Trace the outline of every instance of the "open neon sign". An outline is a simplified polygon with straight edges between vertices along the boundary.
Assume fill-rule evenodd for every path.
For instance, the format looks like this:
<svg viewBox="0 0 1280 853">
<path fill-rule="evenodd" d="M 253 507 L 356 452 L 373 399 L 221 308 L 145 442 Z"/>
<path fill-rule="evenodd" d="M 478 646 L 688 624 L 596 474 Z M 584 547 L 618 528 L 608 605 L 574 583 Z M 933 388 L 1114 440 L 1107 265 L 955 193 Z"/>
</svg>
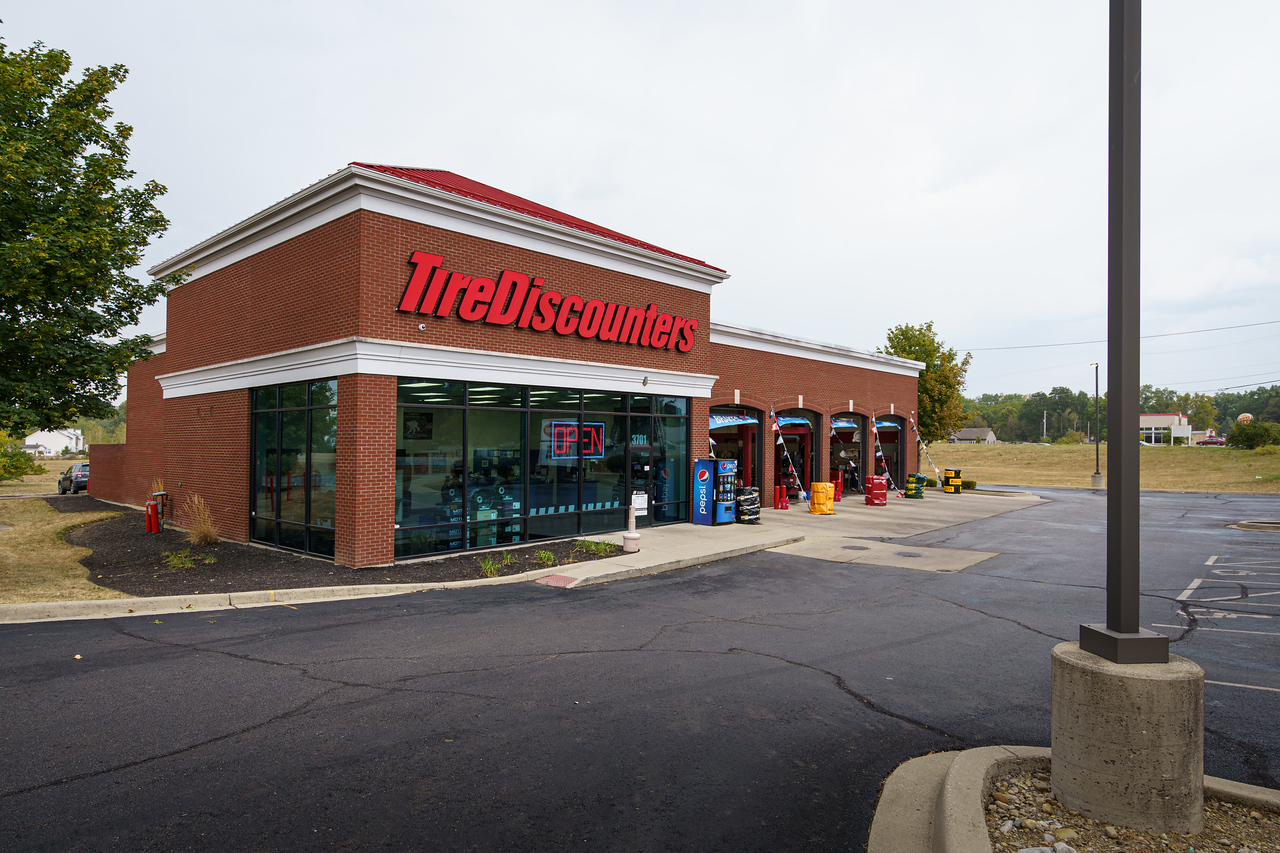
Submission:
<svg viewBox="0 0 1280 853">
<path fill-rule="evenodd" d="M 604 423 L 553 422 L 551 424 L 551 439 L 550 456 L 552 460 L 582 458 L 592 459 L 604 457 Z"/>
</svg>

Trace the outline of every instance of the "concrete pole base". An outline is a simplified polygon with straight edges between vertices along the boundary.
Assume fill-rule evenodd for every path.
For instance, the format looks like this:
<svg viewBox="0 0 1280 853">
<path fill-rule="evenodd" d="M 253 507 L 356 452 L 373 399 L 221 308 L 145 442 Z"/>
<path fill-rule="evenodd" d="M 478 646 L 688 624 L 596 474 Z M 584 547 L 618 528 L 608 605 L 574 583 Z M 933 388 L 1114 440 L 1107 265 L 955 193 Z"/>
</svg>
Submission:
<svg viewBox="0 0 1280 853">
<path fill-rule="evenodd" d="M 1203 829 L 1203 670 L 1191 661 L 1173 654 L 1162 664 L 1117 664 L 1080 649 L 1077 643 L 1061 643 L 1052 650 L 1052 784 L 1054 796 L 1062 805 L 1100 821 L 1158 832 L 1195 833 Z"/>
<path fill-rule="evenodd" d="M 1091 488 L 1098 489 L 1105 487 L 1105 475 L 1100 473 L 1091 474 Z"/>
</svg>

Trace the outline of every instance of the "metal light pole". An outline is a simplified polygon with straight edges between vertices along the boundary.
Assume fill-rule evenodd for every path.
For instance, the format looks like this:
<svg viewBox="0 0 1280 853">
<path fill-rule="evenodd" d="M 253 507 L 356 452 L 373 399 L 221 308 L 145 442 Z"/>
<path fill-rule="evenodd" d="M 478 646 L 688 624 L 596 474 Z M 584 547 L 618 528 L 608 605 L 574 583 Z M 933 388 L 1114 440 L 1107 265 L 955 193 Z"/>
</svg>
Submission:
<svg viewBox="0 0 1280 853">
<path fill-rule="evenodd" d="M 1100 489 L 1103 485 L 1103 479 L 1100 469 L 1100 424 L 1099 363 L 1094 363 L 1090 366 L 1095 366 L 1095 425 L 1094 432 L 1095 454 L 1095 471 L 1092 477 L 1091 487 Z"/>
<path fill-rule="evenodd" d="M 1109 72 L 1108 311 L 1109 427 L 1117 441 L 1109 446 L 1106 555 L 1107 601 L 1105 625 L 1080 625 L 1080 648 L 1116 663 L 1168 663 L 1168 637 L 1139 627 L 1140 583 L 1140 474 L 1139 463 L 1140 333 L 1140 142 L 1141 0 L 1112 0 L 1110 7 Z"/>
</svg>

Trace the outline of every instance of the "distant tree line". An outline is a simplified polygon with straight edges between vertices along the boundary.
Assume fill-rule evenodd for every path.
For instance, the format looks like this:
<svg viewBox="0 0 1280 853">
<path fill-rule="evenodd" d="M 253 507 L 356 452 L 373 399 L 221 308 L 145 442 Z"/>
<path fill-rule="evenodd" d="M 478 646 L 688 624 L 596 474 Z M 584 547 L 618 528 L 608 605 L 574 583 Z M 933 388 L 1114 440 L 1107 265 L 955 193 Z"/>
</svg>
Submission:
<svg viewBox="0 0 1280 853">
<path fill-rule="evenodd" d="M 964 398 L 965 426 L 990 427 L 1001 441 L 1043 441 L 1073 443 L 1088 440 L 1094 433 L 1094 399 L 1091 393 L 1058 386 L 1047 393 L 1019 394 L 983 394 L 976 398 Z M 1145 385 L 1141 387 L 1140 408 L 1141 413 L 1181 413 L 1187 416 L 1194 430 L 1214 429 L 1220 435 L 1228 435 L 1239 414 L 1251 413 L 1256 422 L 1280 424 L 1280 385 L 1257 388 L 1243 393 L 1219 392 L 1213 395 L 1180 393 L 1173 389 Z M 1107 401 L 1105 393 L 1099 400 L 1100 433 L 1103 440 L 1107 440 Z"/>
</svg>

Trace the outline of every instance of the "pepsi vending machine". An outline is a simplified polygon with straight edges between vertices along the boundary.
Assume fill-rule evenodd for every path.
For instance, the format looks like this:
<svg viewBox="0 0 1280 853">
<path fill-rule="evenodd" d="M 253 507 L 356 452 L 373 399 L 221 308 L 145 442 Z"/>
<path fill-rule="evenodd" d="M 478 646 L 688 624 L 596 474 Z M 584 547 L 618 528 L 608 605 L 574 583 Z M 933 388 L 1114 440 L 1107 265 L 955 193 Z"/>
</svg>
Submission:
<svg viewBox="0 0 1280 853">
<path fill-rule="evenodd" d="M 732 523 L 735 517 L 735 492 L 736 460 L 694 460 L 693 522 L 697 524 L 712 525 Z"/>
</svg>

